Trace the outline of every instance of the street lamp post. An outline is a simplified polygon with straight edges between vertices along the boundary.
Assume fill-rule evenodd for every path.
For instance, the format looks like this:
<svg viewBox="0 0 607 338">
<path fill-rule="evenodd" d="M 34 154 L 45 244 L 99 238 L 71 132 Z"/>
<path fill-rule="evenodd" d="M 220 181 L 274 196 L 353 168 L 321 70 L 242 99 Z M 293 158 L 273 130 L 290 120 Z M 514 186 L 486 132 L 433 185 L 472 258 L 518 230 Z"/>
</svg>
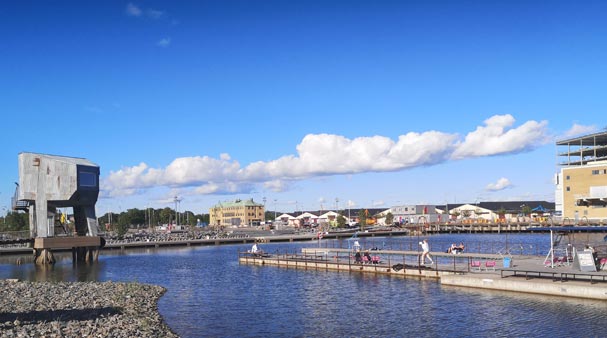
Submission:
<svg viewBox="0 0 607 338">
<path fill-rule="evenodd" d="M 178 213 L 177 209 L 178 211 L 178 197 L 176 196 L 174 197 L 175 209 L 175 214 L 176 219 L 175 217 L 176 226 L 179 222 L 178 217 L 179 217 Z"/>
</svg>

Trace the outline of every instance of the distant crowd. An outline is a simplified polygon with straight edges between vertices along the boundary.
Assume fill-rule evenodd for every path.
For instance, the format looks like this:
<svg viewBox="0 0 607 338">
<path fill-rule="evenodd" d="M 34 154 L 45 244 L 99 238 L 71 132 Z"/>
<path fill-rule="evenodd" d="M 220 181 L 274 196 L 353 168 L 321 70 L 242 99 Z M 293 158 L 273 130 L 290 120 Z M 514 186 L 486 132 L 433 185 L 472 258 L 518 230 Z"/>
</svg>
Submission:
<svg viewBox="0 0 607 338">
<path fill-rule="evenodd" d="M 249 238 L 249 234 L 234 234 L 229 232 L 212 230 L 207 231 L 199 230 L 195 230 L 193 231 L 161 232 L 149 232 L 145 231 L 134 233 L 127 233 L 121 239 L 116 233 L 109 233 L 103 234 L 107 244 L 120 244 L 138 242 L 155 242 L 180 241 L 210 239 Z"/>
</svg>

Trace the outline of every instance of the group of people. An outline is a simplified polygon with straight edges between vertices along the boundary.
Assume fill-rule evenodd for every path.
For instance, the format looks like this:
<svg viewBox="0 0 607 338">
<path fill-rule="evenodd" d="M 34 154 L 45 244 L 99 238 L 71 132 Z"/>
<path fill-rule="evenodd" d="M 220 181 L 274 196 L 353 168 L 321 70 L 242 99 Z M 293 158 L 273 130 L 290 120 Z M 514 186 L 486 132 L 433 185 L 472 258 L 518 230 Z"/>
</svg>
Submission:
<svg viewBox="0 0 607 338">
<path fill-rule="evenodd" d="M 464 244 L 461 241 L 459 245 L 457 245 L 454 243 L 448 248 L 447 253 L 458 254 L 464 253 L 463 252 L 465 248 Z"/>
<path fill-rule="evenodd" d="M 363 256 L 365 257 L 368 263 L 372 262 L 372 259 L 369 252 L 367 251 L 364 252 L 364 254 L 361 254 L 360 250 L 357 250 L 355 254 L 355 263 L 359 264 L 363 263 Z"/>
</svg>

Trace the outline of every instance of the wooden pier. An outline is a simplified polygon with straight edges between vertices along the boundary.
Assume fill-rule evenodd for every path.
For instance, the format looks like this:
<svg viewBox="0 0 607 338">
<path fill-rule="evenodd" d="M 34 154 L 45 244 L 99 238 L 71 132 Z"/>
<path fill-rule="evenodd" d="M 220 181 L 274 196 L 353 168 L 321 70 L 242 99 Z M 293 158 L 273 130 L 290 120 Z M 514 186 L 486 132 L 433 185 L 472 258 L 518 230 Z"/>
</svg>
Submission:
<svg viewBox="0 0 607 338">
<path fill-rule="evenodd" d="M 370 256 L 377 259 L 368 261 L 356 262 L 351 249 L 329 248 L 303 248 L 301 254 L 288 254 L 256 255 L 246 252 L 239 253 L 239 262 L 243 264 L 268 265 L 290 268 L 342 271 L 416 277 L 439 278 L 443 275 L 463 274 L 470 271 L 470 261 L 475 260 L 491 261 L 496 262 L 504 256 L 493 254 L 464 254 L 430 253 L 435 263 L 431 264 L 424 264 L 420 258 L 421 252 L 415 251 L 385 250 L 368 250 Z"/>
<path fill-rule="evenodd" d="M 438 252 L 430 252 L 435 264 L 421 264 L 420 259 L 420 252 L 386 250 L 370 251 L 371 256 L 379 256 L 380 260 L 375 264 L 371 262 L 357 263 L 351 254 L 352 249 L 336 249 L 304 248 L 300 254 L 271 254 L 257 255 L 247 252 L 239 252 L 239 263 L 247 265 L 271 266 L 296 269 L 378 274 L 390 276 L 428 278 L 435 280 L 446 286 L 518 292 L 599 300 L 607 300 L 607 271 L 603 270 L 587 273 L 575 271 L 572 265 L 552 267 L 544 265 L 544 257 L 534 256 L 506 256 L 491 254 L 450 254 Z M 511 266 L 504 267 L 506 257 L 509 263 L 514 262 Z"/>
</svg>

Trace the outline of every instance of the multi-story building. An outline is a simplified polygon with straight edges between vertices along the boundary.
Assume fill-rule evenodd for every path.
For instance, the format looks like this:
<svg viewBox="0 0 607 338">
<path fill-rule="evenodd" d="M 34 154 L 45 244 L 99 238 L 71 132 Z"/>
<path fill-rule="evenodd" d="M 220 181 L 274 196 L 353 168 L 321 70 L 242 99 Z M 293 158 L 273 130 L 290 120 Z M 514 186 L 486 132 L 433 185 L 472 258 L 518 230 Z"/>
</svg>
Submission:
<svg viewBox="0 0 607 338">
<path fill-rule="evenodd" d="M 586 220 L 593 222 L 601 221 L 607 218 L 607 132 L 601 132 L 564 140 L 557 141 L 558 153 L 559 158 L 566 157 L 565 161 L 559 161 L 560 171 L 555 176 L 556 185 L 555 200 L 556 211 L 561 213 L 564 220 L 569 219 L 576 222 Z"/>
<path fill-rule="evenodd" d="M 444 222 L 448 220 L 444 216 L 437 212 L 435 205 L 403 205 L 401 206 L 393 206 L 390 210 L 394 217 L 394 223 L 402 223 L 400 224 L 410 223 L 410 224 L 422 222 L 433 223 L 440 222 L 442 217 Z"/>
<path fill-rule="evenodd" d="M 265 220 L 265 208 L 263 204 L 254 203 L 253 199 L 243 200 L 238 199 L 233 202 L 221 202 L 213 206 L 209 209 L 210 219 L 210 226 L 249 226 L 258 225 Z"/>
</svg>

